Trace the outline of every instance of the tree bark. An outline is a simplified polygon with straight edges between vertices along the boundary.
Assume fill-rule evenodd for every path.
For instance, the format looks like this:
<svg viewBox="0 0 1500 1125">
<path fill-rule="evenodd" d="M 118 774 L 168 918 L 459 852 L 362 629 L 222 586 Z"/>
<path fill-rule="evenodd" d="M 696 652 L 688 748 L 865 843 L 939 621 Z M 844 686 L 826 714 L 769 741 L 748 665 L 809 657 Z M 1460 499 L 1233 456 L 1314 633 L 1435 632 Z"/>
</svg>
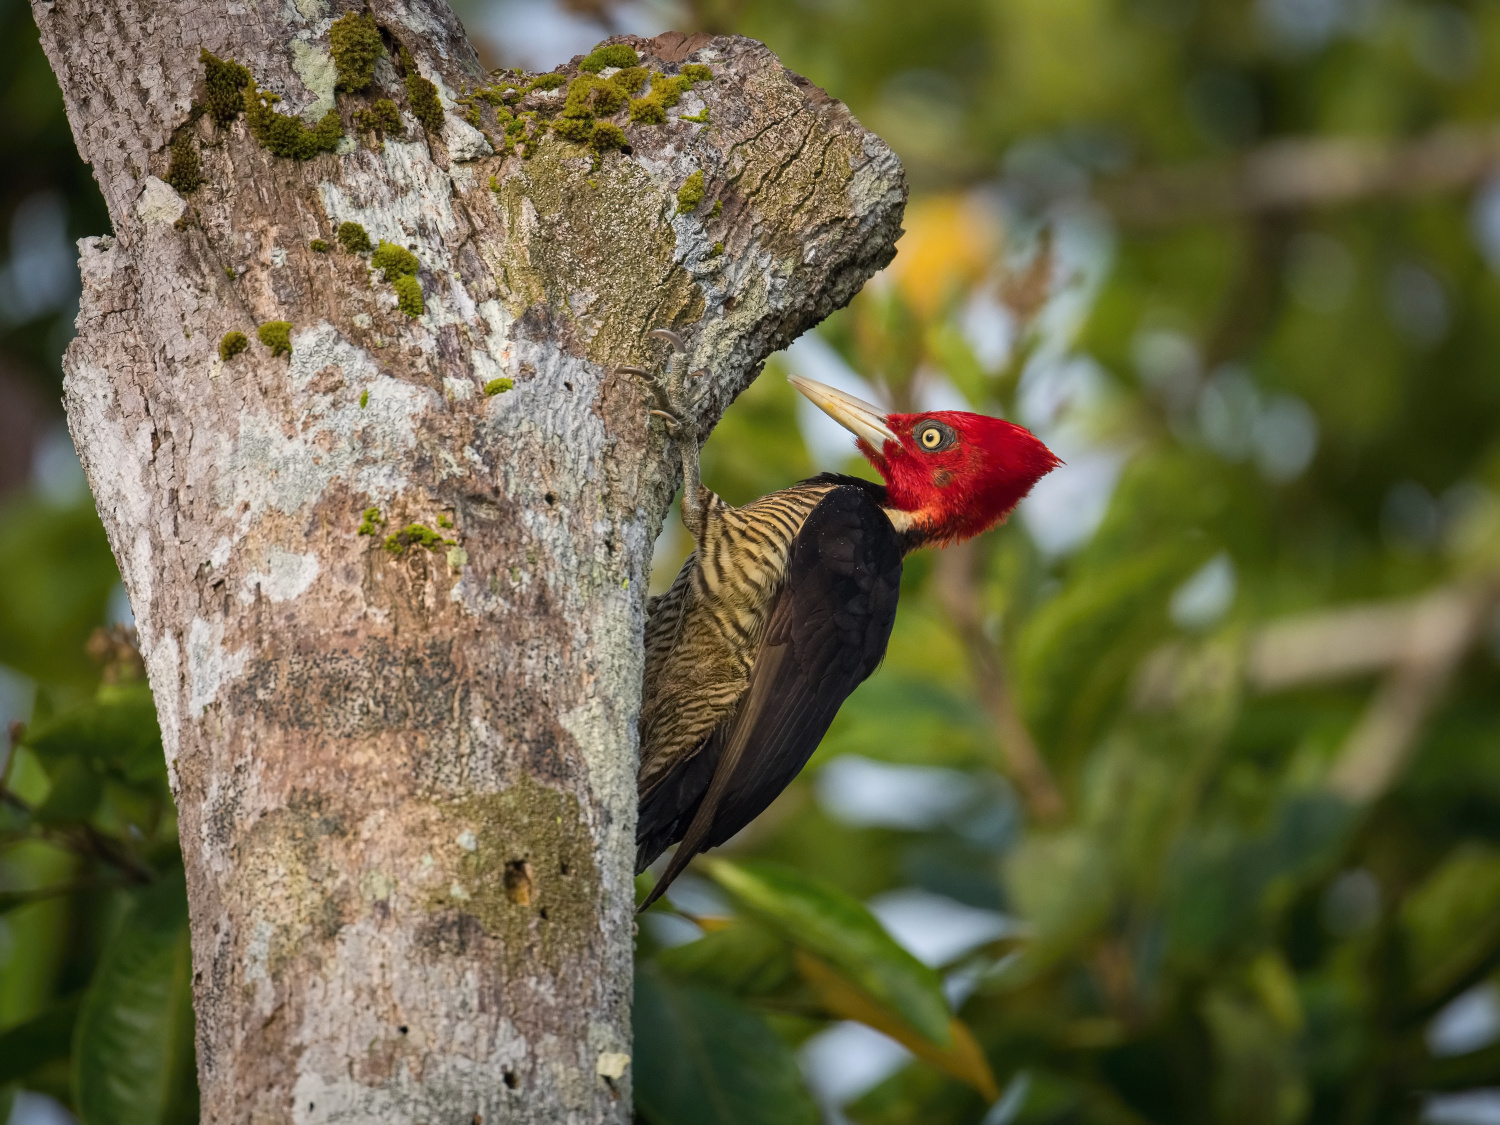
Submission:
<svg viewBox="0 0 1500 1125">
<path fill-rule="evenodd" d="M 632 42 L 655 71 L 695 61 L 714 71 L 657 125 L 626 126 L 632 151 L 601 156 L 549 135 L 529 158 L 495 155 L 452 100 L 486 79 L 456 19 L 440 0 L 376 0 L 386 50 L 369 95 L 334 94 L 326 0 L 265 4 L 163 0 L 35 0 L 34 12 L 82 154 L 94 167 L 115 231 L 80 243 L 84 289 L 76 339 L 65 358 L 68 417 L 134 607 L 171 769 L 191 904 L 200 1081 L 206 1122 L 577 1122 L 629 1120 L 633 825 L 643 612 L 650 553 L 678 474 L 676 455 L 641 381 L 613 367 L 662 361 L 648 329 L 676 327 L 705 377 L 699 413 L 705 432 L 771 353 L 840 305 L 892 255 L 906 192 L 895 156 L 836 103 L 750 39 L 668 36 Z M 385 95 L 402 110 L 405 139 L 360 137 L 305 161 L 271 155 L 246 129 L 196 113 L 206 97 L 200 47 L 237 62 L 311 122 L 335 104 L 350 139 L 354 111 Z M 426 311 L 407 317 L 392 285 L 334 242 L 341 222 L 415 251 Z M 400 71 L 404 47 L 447 109 L 440 133 L 419 125 Z M 186 137 L 201 153 L 203 185 L 183 197 L 166 184 L 173 140 Z M 291 322 L 289 357 L 255 341 L 259 324 Z M 705 201 L 679 214 L 678 189 L 701 169 Z M 249 350 L 222 360 L 218 344 L 232 330 L 249 336 Z"/>
</svg>

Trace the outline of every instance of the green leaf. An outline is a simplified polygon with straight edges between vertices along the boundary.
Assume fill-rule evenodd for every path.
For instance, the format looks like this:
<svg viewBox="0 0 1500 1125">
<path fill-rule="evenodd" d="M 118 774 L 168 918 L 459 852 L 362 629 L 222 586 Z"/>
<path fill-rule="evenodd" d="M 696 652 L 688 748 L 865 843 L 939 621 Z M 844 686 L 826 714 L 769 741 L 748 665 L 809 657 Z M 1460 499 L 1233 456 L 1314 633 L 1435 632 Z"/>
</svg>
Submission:
<svg viewBox="0 0 1500 1125">
<path fill-rule="evenodd" d="M 50 771 L 51 788 L 45 800 L 33 813 L 33 818 L 38 824 L 51 825 L 88 821 L 97 806 L 103 791 L 103 778 L 79 756 L 67 756 L 57 762 Z"/>
<path fill-rule="evenodd" d="M 129 780 L 139 781 L 163 774 L 165 769 L 164 754 L 152 696 L 146 683 L 103 686 L 93 701 L 70 709 L 26 733 L 25 744 L 46 762 L 72 754 L 115 767 Z"/>
<path fill-rule="evenodd" d="M 0 1034 L 0 1084 L 21 1079 L 40 1066 L 68 1057 L 82 994 L 77 994 L 48 1008 L 39 1014 Z M 0 1112 L 0 1123 L 6 1119 L 4 1113 Z"/>
<path fill-rule="evenodd" d="M 834 965 L 876 1000 L 889 1007 L 928 1040 L 942 1047 L 950 1046 L 950 1012 L 938 975 L 895 942 L 860 902 L 838 890 L 783 867 L 764 863 L 736 864 L 717 859 L 706 864 L 708 873 L 746 909 L 803 947 Z"/>
<path fill-rule="evenodd" d="M 184 877 L 180 870 L 139 893 L 115 937 L 103 954 L 79 1015 L 73 1054 L 74 1099 L 83 1125 L 171 1125 L 198 1121 L 198 1104 L 194 1057 L 188 917 Z"/>
<path fill-rule="evenodd" d="M 110 595 L 119 578 L 104 531 L 90 498 L 63 510 L 32 497 L 12 500 L 0 510 L 0 632 L 0 648 L 9 667 L 39 680 L 87 681 L 97 674 L 83 648 L 92 629 L 103 619 Z"/>
<path fill-rule="evenodd" d="M 663 970 L 676 979 L 739 995 L 759 995 L 773 991 L 794 972 L 791 950 L 788 944 L 778 933 L 756 922 L 736 921 L 725 928 L 661 953 L 656 960 Z"/>
<path fill-rule="evenodd" d="M 1456 848 L 1402 906 L 1401 919 L 1406 938 L 1413 997 L 1420 1001 L 1441 998 L 1466 984 L 1473 971 L 1486 965 L 1500 943 L 1500 849 L 1477 843 L 1465 843 Z"/>
<path fill-rule="evenodd" d="M 15 1086 L 0 1087 L 0 1123 L 9 1122 L 12 1112 L 17 1091 Z"/>
<path fill-rule="evenodd" d="M 638 1106 L 653 1125 L 816 1125 L 820 1114 L 803 1084 L 794 1055 L 758 1014 L 727 998 L 696 987 L 670 982 L 650 966 L 637 972 L 634 1003 L 635 1057 L 634 1091 Z"/>
</svg>

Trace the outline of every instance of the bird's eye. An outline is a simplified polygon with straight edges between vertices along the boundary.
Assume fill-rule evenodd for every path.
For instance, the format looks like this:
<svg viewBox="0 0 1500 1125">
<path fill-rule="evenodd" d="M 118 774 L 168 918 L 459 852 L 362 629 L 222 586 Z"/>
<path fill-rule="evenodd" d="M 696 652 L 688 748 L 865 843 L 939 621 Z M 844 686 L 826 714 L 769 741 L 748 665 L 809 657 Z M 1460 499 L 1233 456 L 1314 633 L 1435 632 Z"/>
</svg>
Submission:
<svg viewBox="0 0 1500 1125">
<path fill-rule="evenodd" d="M 949 448 L 956 440 L 956 435 L 950 427 L 935 421 L 929 421 L 920 425 L 915 433 L 916 441 L 925 452 L 936 452 Z"/>
</svg>

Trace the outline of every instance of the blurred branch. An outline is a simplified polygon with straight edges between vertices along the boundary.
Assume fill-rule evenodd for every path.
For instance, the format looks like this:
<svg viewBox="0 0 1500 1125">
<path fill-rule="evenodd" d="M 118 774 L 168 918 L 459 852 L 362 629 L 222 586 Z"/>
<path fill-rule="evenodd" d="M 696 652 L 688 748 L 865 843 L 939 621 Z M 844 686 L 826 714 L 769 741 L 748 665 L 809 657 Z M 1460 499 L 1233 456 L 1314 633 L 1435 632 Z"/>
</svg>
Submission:
<svg viewBox="0 0 1500 1125">
<path fill-rule="evenodd" d="M 1422 725 L 1446 688 L 1460 660 L 1479 635 L 1500 594 L 1500 581 L 1491 580 L 1443 587 L 1416 599 L 1313 613 L 1265 625 L 1251 635 L 1247 648 L 1245 679 L 1253 690 L 1266 693 L 1383 672 L 1387 674 L 1339 753 L 1326 782 L 1333 792 L 1355 804 L 1371 801 L 1387 790 L 1406 764 Z M 1180 645 L 1167 645 L 1144 661 L 1136 686 L 1136 705 L 1150 707 L 1174 706 L 1188 654 Z"/>
<path fill-rule="evenodd" d="M 1468 187 L 1488 176 L 1500 161 L 1500 127 L 1453 125 L 1415 139 L 1391 142 L 1350 138 L 1304 138 L 1273 141 L 1232 160 L 1186 164 L 1139 171 L 1099 185 L 1098 196 L 1122 223 L 1145 226 L 1170 225 L 1192 220 L 1323 207 L 1381 198 L 1404 198 Z"/>
<path fill-rule="evenodd" d="M 984 634 L 981 607 L 981 596 L 977 579 L 979 556 L 974 541 L 939 551 L 935 568 L 936 587 L 940 601 L 966 646 L 975 673 L 976 683 L 983 703 L 997 729 L 1008 775 L 1014 782 L 1029 813 L 1041 824 L 1058 824 L 1066 815 L 1066 804 L 1029 731 L 1015 701 L 999 648 Z"/>
</svg>

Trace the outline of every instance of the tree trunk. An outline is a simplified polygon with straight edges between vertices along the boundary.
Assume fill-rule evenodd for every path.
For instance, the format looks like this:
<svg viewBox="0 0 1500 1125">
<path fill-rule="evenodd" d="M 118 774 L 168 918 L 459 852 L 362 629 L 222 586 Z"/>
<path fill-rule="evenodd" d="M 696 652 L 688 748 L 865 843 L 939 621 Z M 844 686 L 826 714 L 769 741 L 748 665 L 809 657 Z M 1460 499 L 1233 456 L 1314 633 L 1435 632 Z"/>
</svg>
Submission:
<svg viewBox="0 0 1500 1125">
<path fill-rule="evenodd" d="M 675 483 L 677 458 L 642 381 L 613 367 L 662 360 L 649 328 L 676 327 L 702 369 L 704 432 L 770 354 L 848 299 L 892 255 L 905 194 L 897 159 L 837 104 L 749 39 L 669 36 L 631 42 L 654 71 L 700 62 L 714 71 L 657 124 L 626 125 L 631 152 L 600 155 L 550 134 L 528 156 L 491 154 L 504 140 L 482 102 L 484 136 L 452 100 L 486 79 L 454 15 L 438 0 L 376 0 L 385 49 L 368 93 L 335 95 L 328 5 L 125 0 L 35 0 L 34 12 L 82 154 L 94 167 L 116 234 L 82 241 L 83 305 L 65 364 L 69 420 L 131 598 L 167 747 L 191 902 L 200 1078 L 206 1122 L 618 1122 L 628 1120 L 636 745 L 644 600 L 652 545 Z M 226 124 L 199 110 L 210 96 L 199 48 L 235 61 L 312 123 L 336 105 L 346 136 L 335 151 L 293 160 L 258 143 L 243 114 Z M 335 239 L 345 221 L 414 251 L 425 311 L 409 317 L 397 288 Z M 383 96 L 399 106 L 403 134 L 356 133 L 353 114 Z M 422 126 L 418 72 L 436 84 L 446 114 Z M 257 326 L 290 321 L 289 356 L 257 341 Z M 249 336 L 249 350 L 221 359 L 220 340 L 234 330 Z M 700 169 L 707 193 L 695 208 L 678 191 Z M 558 107 L 565 90 L 527 94 L 527 105 Z"/>
</svg>

